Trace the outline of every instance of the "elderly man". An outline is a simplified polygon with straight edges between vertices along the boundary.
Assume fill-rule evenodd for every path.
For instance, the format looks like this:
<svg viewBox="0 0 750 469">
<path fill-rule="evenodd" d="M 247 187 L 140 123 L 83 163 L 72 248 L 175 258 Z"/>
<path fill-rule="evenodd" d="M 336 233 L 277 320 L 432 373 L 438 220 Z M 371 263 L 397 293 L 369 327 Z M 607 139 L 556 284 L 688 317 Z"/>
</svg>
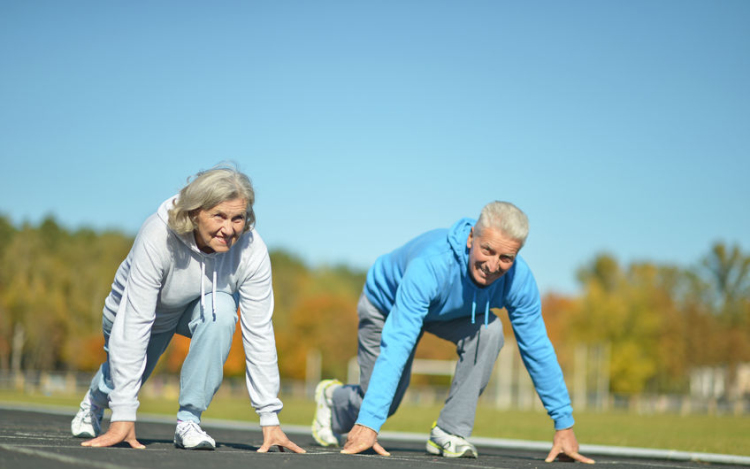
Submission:
<svg viewBox="0 0 750 469">
<path fill-rule="evenodd" d="M 344 385 L 336 380 L 324 380 L 316 388 L 317 409 L 312 428 L 313 437 L 322 446 L 337 446 L 341 434 L 349 433 L 342 453 L 357 453 L 372 448 L 380 455 L 389 455 L 377 441 L 377 435 L 386 418 L 396 411 L 407 389 L 416 346 L 423 333 L 428 332 L 455 343 L 458 360 L 449 395 L 437 421 L 433 426 L 426 448 L 429 453 L 449 457 L 477 457 L 477 449 L 466 439 L 472 432 L 478 399 L 490 379 L 495 361 L 503 345 L 502 323 L 489 309 L 504 307 L 508 312 L 523 360 L 556 430 L 552 449 L 545 460 L 552 461 L 559 455 L 587 463 L 595 462 L 578 453 L 578 444 L 572 428 L 574 422 L 568 391 L 542 318 L 539 292 L 529 267 L 518 254 L 528 235 L 527 216 L 511 203 L 495 201 L 485 206 L 478 220 L 462 219 L 449 228 L 427 232 L 392 252 L 378 258 L 370 270 L 358 305 L 360 385 Z"/>
</svg>

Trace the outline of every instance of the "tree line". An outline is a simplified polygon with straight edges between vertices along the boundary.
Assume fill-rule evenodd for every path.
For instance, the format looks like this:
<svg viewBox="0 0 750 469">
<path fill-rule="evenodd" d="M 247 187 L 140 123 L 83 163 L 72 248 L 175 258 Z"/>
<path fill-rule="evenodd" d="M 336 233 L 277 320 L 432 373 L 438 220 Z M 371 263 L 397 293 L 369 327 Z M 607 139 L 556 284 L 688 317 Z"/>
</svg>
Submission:
<svg viewBox="0 0 750 469">
<path fill-rule="evenodd" d="M 658 265 L 647 261 L 623 265 L 611 254 L 598 254 L 577 271 L 582 293 L 572 297 L 549 292 L 542 299 L 547 328 L 564 368 L 572 359 L 566 351 L 576 344 L 608 344 L 610 348 L 610 391 L 618 393 L 664 392 L 687 392 L 691 368 L 706 366 L 726 366 L 731 371 L 737 363 L 750 362 L 750 257 L 739 248 L 719 242 L 709 247 L 705 255 L 692 266 Z M 104 358 L 101 322 L 103 303 L 118 267 L 130 249 L 133 238 L 117 231 L 67 230 L 49 216 L 36 225 L 14 226 L 8 219 L 0 215 L 0 370 L 94 371 Z M 298 257 L 284 250 L 271 251 L 275 301 L 274 324 L 282 379 L 304 380 L 309 351 L 320 351 L 324 376 L 346 377 L 348 359 L 356 355 L 357 303 L 367 273 L 342 266 L 310 268 Z M 188 340 L 177 335 L 156 371 L 178 373 L 189 344 Z M 453 346 L 426 334 L 416 353 L 419 358 L 454 359 Z M 228 377 L 244 374 L 244 357 L 238 330 L 224 371 Z M 494 311 L 505 323 L 507 336 L 513 334 L 504 311 Z"/>
</svg>

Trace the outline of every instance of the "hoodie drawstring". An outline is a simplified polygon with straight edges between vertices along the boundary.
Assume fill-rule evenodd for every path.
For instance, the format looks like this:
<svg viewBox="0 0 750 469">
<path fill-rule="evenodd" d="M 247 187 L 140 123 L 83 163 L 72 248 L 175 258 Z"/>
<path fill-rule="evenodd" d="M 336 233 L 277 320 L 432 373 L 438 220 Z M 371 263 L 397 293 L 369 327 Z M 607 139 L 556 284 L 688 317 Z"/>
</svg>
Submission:
<svg viewBox="0 0 750 469">
<path fill-rule="evenodd" d="M 216 291 L 217 275 L 215 267 L 215 264 L 214 264 L 212 280 L 212 311 L 213 319 L 215 322 L 216 318 Z"/>
<path fill-rule="evenodd" d="M 476 304 L 476 289 L 473 293 L 472 308 L 472 313 L 471 320 L 472 324 L 475 324 Z M 489 297 L 485 304 L 484 324 L 486 328 L 488 323 L 490 304 Z"/>
<path fill-rule="evenodd" d="M 212 312 L 213 320 L 216 321 L 216 285 L 217 275 L 215 265 L 213 266 L 212 287 Z M 202 312 L 205 311 L 205 287 L 204 283 L 205 271 L 205 265 L 204 260 L 205 259 L 201 258 L 201 304 Z"/>
<path fill-rule="evenodd" d="M 475 324 L 476 301 L 476 291 L 475 289 L 473 293 L 472 306 L 472 313 L 471 320 L 472 324 Z"/>
<path fill-rule="evenodd" d="M 487 327 L 487 324 L 490 320 L 490 300 L 491 299 L 487 298 L 487 303 L 485 303 L 484 308 L 484 327 Z"/>
<path fill-rule="evenodd" d="M 205 290 L 204 281 L 203 279 L 205 275 L 205 266 L 204 261 L 201 257 L 201 275 L 200 279 L 201 287 L 201 311 L 202 313 L 205 309 Z"/>
</svg>

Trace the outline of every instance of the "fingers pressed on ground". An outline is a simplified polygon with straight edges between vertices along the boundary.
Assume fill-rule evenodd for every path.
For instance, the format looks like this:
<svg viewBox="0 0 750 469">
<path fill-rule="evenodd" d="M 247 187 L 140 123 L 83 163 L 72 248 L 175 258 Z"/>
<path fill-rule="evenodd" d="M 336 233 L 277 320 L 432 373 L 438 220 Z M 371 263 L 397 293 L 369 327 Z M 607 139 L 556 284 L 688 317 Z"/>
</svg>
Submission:
<svg viewBox="0 0 750 469">
<path fill-rule="evenodd" d="M 383 456 L 390 456 L 390 453 L 385 450 L 380 444 L 376 442 L 373 446 L 373 449 L 379 454 Z"/>
</svg>

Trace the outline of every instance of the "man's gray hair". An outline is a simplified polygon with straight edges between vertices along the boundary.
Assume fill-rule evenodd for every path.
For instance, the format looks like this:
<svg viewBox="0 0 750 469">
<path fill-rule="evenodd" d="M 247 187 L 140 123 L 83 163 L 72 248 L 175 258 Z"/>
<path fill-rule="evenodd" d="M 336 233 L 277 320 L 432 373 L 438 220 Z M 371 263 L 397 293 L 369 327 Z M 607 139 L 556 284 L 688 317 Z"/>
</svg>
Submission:
<svg viewBox="0 0 750 469">
<path fill-rule="evenodd" d="M 253 209 L 254 199 L 254 191 L 250 179 L 233 165 L 224 164 L 216 166 L 209 170 L 203 171 L 188 179 L 188 183 L 182 188 L 174 205 L 168 212 L 168 224 L 171 229 L 179 234 L 185 234 L 197 229 L 193 218 L 201 210 L 208 210 L 224 202 L 235 199 L 243 199 L 247 201 L 246 217 L 244 231 L 250 230 L 254 226 L 255 218 Z"/>
<path fill-rule="evenodd" d="M 475 227 L 477 236 L 485 228 L 493 228 L 498 230 L 506 236 L 519 242 L 522 247 L 525 243 L 529 230 L 528 218 L 524 212 L 511 203 L 500 201 L 495 201 L 486 205 L 482 210 Z"/>
</svg>

